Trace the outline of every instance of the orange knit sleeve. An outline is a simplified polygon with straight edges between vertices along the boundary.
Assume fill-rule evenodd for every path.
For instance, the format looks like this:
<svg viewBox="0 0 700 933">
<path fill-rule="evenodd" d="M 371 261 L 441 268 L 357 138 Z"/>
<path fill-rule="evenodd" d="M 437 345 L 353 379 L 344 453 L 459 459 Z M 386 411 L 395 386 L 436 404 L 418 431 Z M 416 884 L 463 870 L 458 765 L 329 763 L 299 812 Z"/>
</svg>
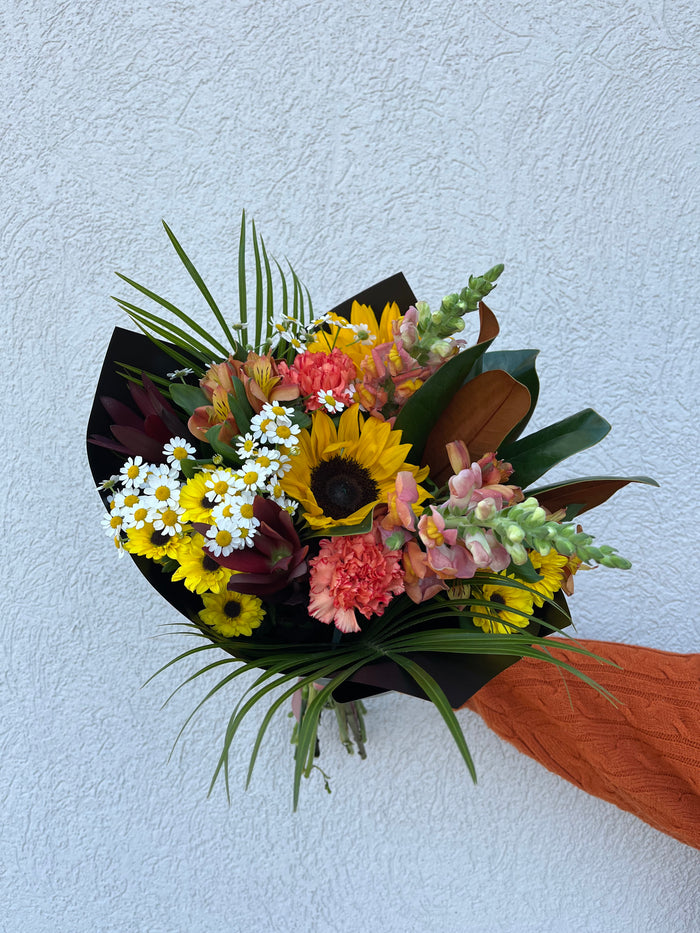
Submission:
<svg viewBox="0 0 700 933">
<path fill-rule="evenodd" d="M 621 704 L 617 708 L 573 675 L 559 672 L 554 666 L 536 659 L 522 659 L 492 680 L 464 705 L 478 713 L 496 733 L 526 754 L 585 791 L 630 812 L 657 829 L 692 847 L 700 848 L 700 654 L 683 655 L 634 646 L 592 641 L 580 642 L 589 650 L 616 663 L 620 668 L 602 665 L 560 648 L 564 641 L 551 639 L 556 654 L 609 690 Z"/>
</svg>

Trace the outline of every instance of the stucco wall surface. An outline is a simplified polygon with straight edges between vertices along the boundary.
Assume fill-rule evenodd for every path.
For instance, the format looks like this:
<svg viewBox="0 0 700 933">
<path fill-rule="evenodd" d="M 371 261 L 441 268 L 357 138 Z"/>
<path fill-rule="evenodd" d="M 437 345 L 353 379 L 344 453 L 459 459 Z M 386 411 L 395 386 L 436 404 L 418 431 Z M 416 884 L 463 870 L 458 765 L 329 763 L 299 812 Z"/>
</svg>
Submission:
<svg viewBox="0 0 700 933">
<path fill-rule="evenodd" d="M 572 604 L 580 635 L 684 651 L 698 651 L 697 432 L 697 77 L 698 19 L 691 0 L 391 2 L 42 2 L 6 4 L 2 16 L 2 213 L 1 217 L 3 400 L 3 629 L 0 644 L 0 928 L 7 933 L 183 933 L 331 931 L 478 933 L 676 933 L 700 929 L 698 853 L 549 774 L 498 739 L 470 712 L 459 713 L 479 771 L 474 788 L 437 712 L 419 700 L 394 695 L 369 702 L 369 760 L 350 759 L 324 726 L 322 766 L 333 778 L 330 797 L 317 776 L 305 785 L 298 814 L 291 814 L 292 765 L 287 717 L 275 719 L 250 790 L 244 793 L 245 754 L 232 764 L 230 807 L 221 788 L 205 799 L 224 725 L 237 691 L 214 697 L 167 761 L 177 730 L 205 690 L 195 684 L 159 707 L 194 666 L 169 671 L 141 690 L 144 680 L 191 643 L 182 636 L 156 637 L 178 618 L 100 531 L 101 506 L 89 479 L 83 436 L 99 369 L 112 327 L 125 323 L 109 295 L 126 293 L 112 273 L 122 271 L 206 319 L 206 310 L 168 245 L 159 220 L 173 227 L 223 307 L 234 307 L 237 228 L 242 207 L 254 216 L 272 254 L 290 258 L 322 310 L 399 269 L 431 304 L 499 260 L 507 267 L 491 303 L 501 322 L 500 348 L 539 346 L 542 395 L 533 430 L 589 405 L 614 423 L 602 444 L 557 468 L 552 478 L 597 473 L 652 474 L 662 488 L 631 487 L 589 516 L 586 528 L 633 560 L 632 572 L 596 571 L 582 577 Z M 252 721 L 240 736 L 243 751 L 255 736 Z"/>
</svg>

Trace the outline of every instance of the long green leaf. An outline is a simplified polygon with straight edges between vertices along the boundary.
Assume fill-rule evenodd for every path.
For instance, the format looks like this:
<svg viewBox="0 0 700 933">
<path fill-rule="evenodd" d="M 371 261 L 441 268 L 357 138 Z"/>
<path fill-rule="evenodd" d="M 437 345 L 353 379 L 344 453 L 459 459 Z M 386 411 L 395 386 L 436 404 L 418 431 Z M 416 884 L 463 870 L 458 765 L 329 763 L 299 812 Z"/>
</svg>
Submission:
<svg viewBox="0 0 700 933">
<path fill-rule="evenodd" d="M 477 781 L 475 768 L 464 735 L 453 710 L 443 691 L 434 679 L 419 665 L 413 659 L 391 652 L 387 656 L 405 670 L 425 693 L 439 711 L 449 729 L 466 764 L 474 783 Z"/>
<path fill-rule="evenodd" d="M 266 333 L 265 338 L 267 342 L 271 339 L 274 314 L 274 298 L 272 274 L 270 263 L 262 236 L 260 236 L 260 244 L 265 274 L 266 320 Z"/>
<path fill-rule="evenodd" d="M 217 320 L 230 344 L 231 349 L 235 348 L 236 342 L 223 316 L 210 293 L 202 278 L 189 258 L 173 233 L 165 221 L 162 221 L 164 229 L 183 264 L 206 301 Z M 223 355 L 227 356 L 228 352 Z"/>
<path fill-rule="evenodd" d="M 257 236 L 255 223 L 253 220 L 252 225 L 252 235 L 255 263 L 255 310 L 256 314 L 255 325 L 255 338 L 254 345 L 257 351 L 260 347 L 262 338 L 263 300 L 262 267 L 260 253 L 260 249 Z"/>
<path fill-rule="evenodd" d="M 124 303 L 119 302 L 120 306 L 136 324 L 140 326 L 142 330 L 161 336 L 170 343 L 178 347 L 189 355 L 198 358 L 203 369 L 208 368 L 213 354 L 204 353 L 186 339 L 186 334 L 184 339 L 178 336 L 172 326 L 166 321 L 153 320 L 156 316 L 136 312 L 127 308 Z"/>
<path fill-rule="evenodd" d="M 243 343 L 247 347 L 249 342 L 248 327 L 247 298 L 246 261 L 246 216 L 245 209 L 242 213 L 239 241 L 238 262 L 238 285 L 239 307 L 239 317 L 242 328 Z"/>
<path fill-rule="evenodd" d="M 589 408 L 581 411 L 541 430 L 500 448 L 499 457 L 513 464 L 515 471 L 510 481 L 524 489 L 542 476 L 555 465 L 576 453 L 595 445 L 606 436 L 610 429 L 610 424 L 593 410 Z"/>
<path fill-rule="evenodd" d="M 175 405 L 191 416 L 197 408 L 207 406 L 211 404 L 209 400 L 201 388 L 181 383 L 173 383 L 170 387 L 170 396 Z"/>
<path fill-rule="evenodd" d="M 163 352 L 179 363 L 182 368 L 191 368 L 196 371 L 198 368 L 194 361 L 191 357 L 186 357 L 174 349 L 171 343 L 165 343 L 159 340 L 136 319 L 130 315 L 138 327 L 151 341 L 156 346 Z M 198 375 L 203 374 L 203 370 L 199 367 Z"/>
<path fill-rule="evenodd" d="M 149 322 L 162 328 L 164 337 L 169 334 L 172 342 L 177 344 L 183 349 L 199 357 L 207 367 L 214 358 L 218 358 L 217 351 L 207 346 L 170 321 L 123 300 L 115 298 L 121 309 L 128 313 L 133 312 L 140 315 L 145 322 Z"/>
<path fill-rule="evenodd" d="M 213 335 L 173 304 L 150 290 L 124 275 L 120 273 L 115 273 L 118 277 L 147 297 L 159 304 L 179 319 L 203 338 L 211 343 L 223 357 L 228 356 L 229 351 L 220 343 L 216 339 Z"/>
</svg>

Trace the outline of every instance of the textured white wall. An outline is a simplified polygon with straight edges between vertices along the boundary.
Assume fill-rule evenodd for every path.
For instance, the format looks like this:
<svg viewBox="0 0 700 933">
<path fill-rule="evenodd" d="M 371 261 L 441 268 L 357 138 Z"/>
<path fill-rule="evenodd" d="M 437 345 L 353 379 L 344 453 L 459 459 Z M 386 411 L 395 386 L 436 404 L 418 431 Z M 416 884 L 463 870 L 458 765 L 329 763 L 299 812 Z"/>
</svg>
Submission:
<svg viewBox="0 0 700 933">
<path fill-rule="evenodd" d="M 203 690 L 183 691 L 163 713 L 158 707 L 180 680 L 174 671 L 141 690 L 144 680 L 190 641 L 151 637 L 178 618 L 127 563 L 118 564 L 98 525 L 102 509 L 89 481 L 82 440 L 99 366 L 118 311 L 110 302 L 115 268 L 204 313 L 158 225 L 166 217 L 225 306 L 233 301 L 236 227 L 243 206 L 255 217 L 273 254 L 290 256 L 321 309 L 402 268 L 419 295 L 433 301 L 500 259 L 507 269 L 492 303 L 502 322 L 501 347 L 540 346 L 543 390 L 535 428 L 590 404 L 613 421 L 614 431 L 599 447 L 558 470 L 556 475 L 648 472 L 664 483 L 660 491 L 633 487 L 588 517 L 587 528 L 635 561 L 632 573 L 600 571 L 583 576 L 573 606 L 580 634 L 683 651 L 698 650 L 697 454 L 697 175 L 694 170 L 698 25 L 690 0 L 605 0 L 375 3 L 369 2 L 37 2 L 6 6 L 3 21 L 2 271 L 4 409 L 4 620 L 0 667 L 1 736 L 0 927 L 9 933 L 288 931 L 514 931 L 687 931 L 699 929 L 698 853 L 557 779 L 498 740 L 469 712 L 459 714 L 475 756 L 481 783 L 472 787 L 438 715 L 421 701 L 395 696 L 369 702 L 370 758 L 364 764 L 325 740 L 322 764 L 334 779 L 332 797 L 315 780 L 305 787 L 299 814 L 290 813 L 291 763 L 286 718 L 275 723 L 251 791 L 243 793 L 243 757 L 235 763 L 230 808 L 220 790 L 204 799 L 231 695 L 211 705 L 166 764 L 172 739 Z"/>
</svg>

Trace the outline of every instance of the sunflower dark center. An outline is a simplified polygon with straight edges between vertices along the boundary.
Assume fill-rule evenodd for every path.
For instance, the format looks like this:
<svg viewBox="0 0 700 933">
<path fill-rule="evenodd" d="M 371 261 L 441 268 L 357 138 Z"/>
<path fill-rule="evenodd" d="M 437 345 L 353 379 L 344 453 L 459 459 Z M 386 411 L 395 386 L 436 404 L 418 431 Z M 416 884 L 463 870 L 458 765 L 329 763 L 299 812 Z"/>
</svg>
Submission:
<svg viewBox="0 0 700 933">
<path fill-rule="evenodd" d="M 379 495 L 379 489 L 368 470 L 354 459 L 335 456 L 318 464 L 311 472 L 310 487 L 318 505 L 327 516 L 335 520 L 343 519 L 364 506 L 375 501 Z"/>
<path fill-rule="evenodd" d="M 239 602 L 235 600 L 230 600 L 225 604 L 224 609 L 224 613 L 228 618 L 233 619 L 237 618 L 240 615 L 241 607 Z"/>
<path fill-rule="evenodd" d="M 215 571 L 219 569 L 219 564 L 209 555 L 205 553 L 202 560 L 202 566 L 203 570 L 211 572 Z"/>
<path fill-rule="evenodd" d="M 490 598 L 490 602 L 502 605 L 506 605 L 506 601 L 502 595 L 498 593 L 494 593 Z"/>
<path fill-rule="evenodd" d="M 162 530 L 154 530 L 150 537 L 151 544 L 155 546 L 162 546 L 170 541 L 170 536 Z"/>
</svg>

